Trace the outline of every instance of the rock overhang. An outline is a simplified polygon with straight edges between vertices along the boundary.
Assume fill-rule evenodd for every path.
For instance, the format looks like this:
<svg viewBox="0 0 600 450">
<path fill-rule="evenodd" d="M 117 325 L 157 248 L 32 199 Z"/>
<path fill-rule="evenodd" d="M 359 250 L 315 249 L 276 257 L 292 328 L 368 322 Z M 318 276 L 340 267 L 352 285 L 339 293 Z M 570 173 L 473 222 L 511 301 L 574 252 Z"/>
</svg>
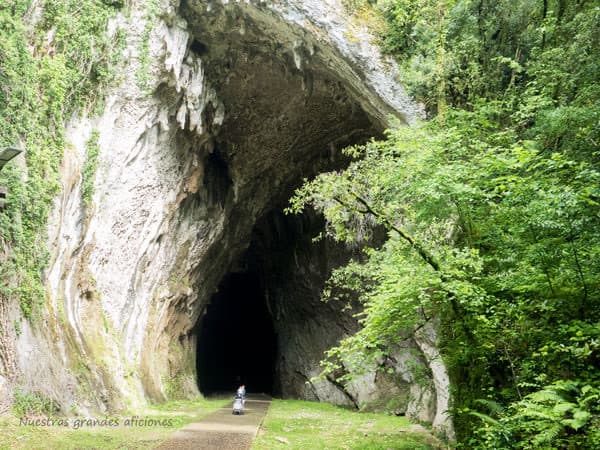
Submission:
<svg viewBox="0 0 600 450">
<path fill-rule="evenodd" d="M 405 113 L 394 110 L 366 85 L 359 68 L 338 51 L 333 41 L 315 27 L 291 22 L 279 11 L 266 6 L 265 2 L 228 3 L 199 1 L 188 1 L 181 4 L 178 13 L 188 36 L 185 63 L 201 68 L 204 90 L 211 89 L 211 100 L 201 109 L 201 137 L 194 138 L 202 159 L 202 184 L 199 194 L 202 201 L 219 210 L 227 227 L 223 231 L 222 242 L 226 242 L 231 255 L 219 266 L 220 276 L 211 278 L 213 286 L 241 256 L 249 244 L 254 225 L 274 208 L 281 209 L 301 181 L 324 171 L 338 169 L 348 162 L 340 152 L 346 146 L 364 142 L 373 137 L 379 137 L 389 122 L 391 113 L 401 120 Z M 201 313 L 211 289 L 201 289 L 204 293 L 194 305 L 193 320 Z M 206 288 L 206 277 L 202 269 L 192 270 L 193 277 Z M 198 200 L 189 198 L 182 203 L 183 209 L 197 206 Z M 199 134 L 197 129 L 183 129 L 179 134 L 188 135 Z M 188 128 L 194 123 L 187 118 Z M 224 259 L 214 253 L 216 259 Z"/>
<path fill-rule="evenodd" d="M 256 225 L 275 211 L 282 209 L 296 186 L 321 172 L 343 168 L 347 162 L 341 151 L 346 146 L 363 143 L 372 137 L 380 137 L 393 118 L 405 123 L 412 121 L 418 108 L 399 109 L 398 105 L 407 100 L 391 75 L 386 79 L 387 91 L 381 87 L 381 79 L 373 81 L 373 73 L 382 70 L 380 56 L 360 54 L 360 58 L 352 58 L 352 49 L 338 45 L 349 37 L 316 24 L 314 14 L 303 15 L 305 20 L 297 20 L 299 11 L 293 6 L 311 2 L 286 2 L 290 8 L 281 9 L 282 2 L 228 2 L 186 1 L 179 6 L 178 14 L 187 35 L 185 65 L 200 68 L 203 85 L 202 95 L 209 91 L 210 101 L 204 101 L 199 118 L 193 120 L 177 113 L 182 135 L 193 136 L 195 149 L 202 159 L 202 183 L 197 196 L 191 195 L 179 204 L 179 215 L 193 218 L 199 208 L 218 221 L 219 233 L 204 242 L 207 249 L 192 262 L 187 277 L 192 284 L 193 300 L 187 302 L 181 295 L 174 305 L 186 302 L 187 308 L 175 307 L 170 321 L 163 324 L 161 334 L 173 334 L 171 340 L 195 339 L 193 328 L 202 316 L 213 293 L 222 279 L 238 264 L 251 243 Z M 309 288 L 311 297 L 308 305 L 318 301 L 320 287 Z M 328 262 L 321 260 L 319 264 L 329 269 L 346 257 Z M 309 371 L 317 372 L 318 358 L 312 355 Z M 315 282 L 323 284 L 326 273 L 313 274 Z M 320 257 L 308 252 L 306 264 L 310 265 Z M 325 387 L 321 396 L 337 396 Z M 347 327 L 336 327 L 339 338 Z M 334 344 L 336 337 L 326 339 Z M 329 311 L 331 320 L 336 316 Z"/>
<path fill-rule="evenodd" d="M 179 13 L 185 18 L 190 35 L 189 52 L 202 60 L 206 78 L 223 108 L 223 119 L 214 127 L 210 127 L 218 108 L 206 108 L 204 120 L 209 131 L 211 152 L 215 146 L 228 167 L 236 196 L 243 196 L 244 189 L 259 203 L 256 197 L 267 191 L 251 182 L 261 178 L 272 185 L 268 192 L 281 192 L 280 203 L 302 179 L 340 166 L 339 153 L 342 148 L 380 135 L 388 123 L 388 114 L 395 113 L 396 117 L 403 116 L 366 88 L 358 70 L 338 52 L 331 41 L 285 19 L 280 13 L 260 3 L 228 3 L 195 1 L 183 3 Z M 264 198 L 263 202 L 272 202 L 272 198 Z"/>
</svg>

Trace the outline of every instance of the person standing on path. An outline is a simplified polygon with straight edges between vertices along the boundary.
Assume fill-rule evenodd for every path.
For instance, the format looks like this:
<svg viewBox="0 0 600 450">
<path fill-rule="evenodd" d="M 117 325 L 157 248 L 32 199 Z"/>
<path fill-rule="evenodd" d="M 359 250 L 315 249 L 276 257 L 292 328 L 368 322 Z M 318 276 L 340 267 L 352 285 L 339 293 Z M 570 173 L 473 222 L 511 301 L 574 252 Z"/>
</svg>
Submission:
<svg viewBox="0 0 600 450">
<path fill-rule="evenodd" d="M 237 391 L 237 395 L 241 397 L 243 402 L 245 403 L 245 399 L 246 393 L 245 385 L 241 385 L 238 389 Z"/>
</svg>

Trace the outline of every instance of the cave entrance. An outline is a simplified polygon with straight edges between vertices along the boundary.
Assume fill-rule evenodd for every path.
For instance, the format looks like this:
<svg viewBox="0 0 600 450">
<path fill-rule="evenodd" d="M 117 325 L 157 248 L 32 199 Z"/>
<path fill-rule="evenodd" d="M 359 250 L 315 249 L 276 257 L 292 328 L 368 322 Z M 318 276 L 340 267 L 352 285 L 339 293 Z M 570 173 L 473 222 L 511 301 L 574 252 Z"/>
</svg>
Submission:
<svg viewBox="0 0 600 450">
<path fill-rule="evenodd" d="M 197 357 L 197 372 L 200 391 L 205 395 L 226 392 L 233 392 L 241 384 L 245 384 L 249 392 L 273 393 L 275 364 L 277 352 L 277 340 L 258 271 L 250 267 L 242 271 L 229 273 L 222 281 L 217 292 L 213 296 L 204 316 L 199 323 Z"/>
<path fill-rule="evenodd" d="M 211 244 L 197 266 L 198 304 L 201 315 L 195 329 L 198 387 L 202 393 L 231 392 L 240 383 L 246 384 L 249 392 L 266 392 L 290 398 L 342 398 L 334 385 L 319 394 L 309 381 L 317 372 L 324 352 L 355 328 L 355 320 L 351 314 L 341 315 L 339 305 L 320 303 L 321 289 L 333 268 L 345 263 L 350 256 L 350 251 L 324 239 L 315 245 L 312 239 L 322 231 L 324 219 L 317 217 L 285 217 L 281 212 L 302 180 L 324 172 L 345 167 L 349 161 L 342 149 L 381 135 L 388 122 L 387 113 L 397 115 L 374 91 L 363 84 L 364 75 L 334 48 L 299 25 L 278 19 L 272 10 L 243 2 L 216 3 L 207 11 L 201 2 L 182 2 L 181 13 L 186 20 L 192 39 L 189 57 L 202 63 L 202 74 L 216 100 L 201 99 L 207 102 L 202 114 L 202 136 L 189 148 L 198 149 L 204 171 L 197 195 L 188 195 L 185 212 L 202 223 L 222 219 L 223 228 L 211 229 L 206 242 Z M 205 302 L 219 281 L 218 292 Z"/>
</svg>

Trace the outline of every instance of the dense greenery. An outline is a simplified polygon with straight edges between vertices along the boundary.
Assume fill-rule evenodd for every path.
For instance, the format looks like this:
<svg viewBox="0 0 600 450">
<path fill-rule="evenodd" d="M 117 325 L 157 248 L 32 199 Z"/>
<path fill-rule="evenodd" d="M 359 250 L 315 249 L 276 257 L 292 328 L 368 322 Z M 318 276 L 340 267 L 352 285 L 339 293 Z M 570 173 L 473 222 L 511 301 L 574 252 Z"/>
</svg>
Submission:
<svg viewBox="0 0 600 450">
<path fill-rule="evenodd" d="M 392 345 L 408 337 L 433 318 L 441 318 L 442 351 L 453 383 L 453 413 L 461 446 L 468 448 L 600 448 L 600 76 L 600 1 L 531 0 L 382 0 L 351 4 L 376 9 L 388 23 L 381 37 L 382 48 L 399 59 L 409 91 L 425 104 L 431 120 L 421 125 L 391 129 L 386 140 L 345 150 L 354 160 L 346 170 L 322 175 L 298 190 L 290 209 L 297 212 L 310 205 L 326 215 L 329 235 L 338 240 L 365 245 L 365 257 L 335 271 L 324 296 L 341 298 L 350 290 L 358 293 L 365 308 L 362 330 L 331 351 L 324 370 L 339 376 L 352 353 L 363 358 L 384 357 Z M 388 241 L 374 249 L 367 244 L 373 228 L 388 230 Z"/>
<path fill-rule="evenodd" d="M 64 137 L 64 125 L 74 112 L 102 103 L 97 93 L 114 78 L 113 68 L 124 40 L 123 31 L 109 36 L 107 30 L 108 21 L 122 5 L 119 1 L 73 0 L 43 0 L 40 5 L 41 16 L 37 17 L 31 0 L 6 0 L 0 6 L 0 141 L 0 148 L 15 145 L 25 148 L 26 168 L 20 168 L 13 162 L 0 173 L 0 184 L 9 186 L 7 208 L 0 212 L 0 251 L 9 257 L 0 267 L 0 298 L 15 296 L 19 298 L 23 314 L 30 318 L 44 297 L 41 278 L 48 257 L 43 233 L 53 197 L 59 190 L 58 169 L 66 143 Z"/>
</svg>

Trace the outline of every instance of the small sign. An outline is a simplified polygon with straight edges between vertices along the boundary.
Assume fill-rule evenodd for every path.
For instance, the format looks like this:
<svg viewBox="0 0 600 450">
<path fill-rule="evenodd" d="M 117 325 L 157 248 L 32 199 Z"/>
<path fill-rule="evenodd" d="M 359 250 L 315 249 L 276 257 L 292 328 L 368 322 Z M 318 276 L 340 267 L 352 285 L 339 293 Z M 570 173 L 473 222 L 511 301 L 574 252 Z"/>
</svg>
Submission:
<svg viewBox="0 0 600 450">
<path fill-rule="evenodd" d="M 0 151 L 0 170 L 11 160 L 18 155 L 23 152 L 23 150 L 15 147 L 6 147 L 1 150 Z"/>
</svg>

